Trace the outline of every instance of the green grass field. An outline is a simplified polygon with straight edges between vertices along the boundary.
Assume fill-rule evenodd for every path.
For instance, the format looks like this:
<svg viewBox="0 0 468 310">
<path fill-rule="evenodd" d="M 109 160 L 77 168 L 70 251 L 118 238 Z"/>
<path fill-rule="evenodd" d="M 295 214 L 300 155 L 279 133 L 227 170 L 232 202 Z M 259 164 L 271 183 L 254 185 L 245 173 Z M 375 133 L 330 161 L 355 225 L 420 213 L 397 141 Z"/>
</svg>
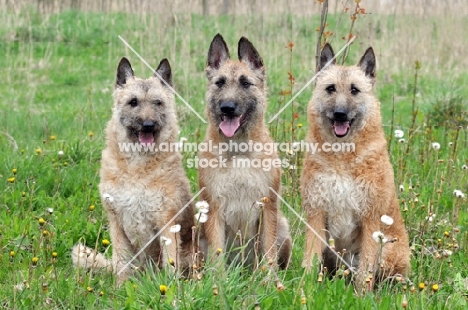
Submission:
<svg viewBox="0 0 468 310">
<path fill-rule="evenodd" d="M 113 246 L 105 247 L 101 241 L 110 238 L 98 191 L 100 160 L 106 122 L 110 118 L 116 69 L 121 56 L 129 57 L 137 76 L 148 77 L 153 73 L 118 39 L 119 34 L 154 67 L 166 56 L 172 65 L 175 89 L 203 116 L 206 81 L 204 70 L 209 43 L 217 32 L 223 34 L 234 56 L 238 39 L 244 35 L 254 43 L 267 67 L 269 91 L 269 120 L 314 75 L 315 51 L 320 16 L 298 16 L 291 14 L 205 16 L 194 14 L 161 14 L 97 13 L 67 10 L 54 14 L 44 14 L 27 7 L 16 11 L 4 9 L 0 15 L 4 19 L 0 31 L 1 71 L 0 95 L 0 308 L 11 309 L 37 308 L 224 309 L 400 309 L 406 302 L 409 309 L 465 309 L 468 299 L 468 199 L 455 197 L 454 190 L 468 191 L 468 81 L 466 53 L 468 43 L 463 41 L 462 29 L 468 29 L 468 20 L 462 17 L 379 14 L 359 15 L 351 32 L 358 36 L 345 63 L 355 63 L 368 45 L 375 47 L 378 64 L 378 75 L 375 93 L 381 102 L 384 128 L 388 140 L 400 205 L 410 237 L 412 253 L 412 271 L 405 280 L 393 285 L 384 282 L 373 292 L 359 298 L 347 280 L 340 276 L 319 280 L 319 268 L 307 275 L 301 267 L 305 227 L 286 206 L 281 206 L 290 221 L 294 244 L 292 262 L 289 269 L 275 274 L 232 267 L 225 274 L 208 265 L 200 279 L 180 280 L 167 270 L 156 272 L 148 271 L 118 287 L 114 275 L 73 269 L 70 256 L 71 247 L 80 240 L 110 256 Z M 307 130 L 305 111 L 313 89 L 311 85 L 269 127 L 277 142 L 302 140 Z M 302 214 L 298 185 L 303 153 L 282 153 L 297 169 L 285 170 L 283 176 L 283 197 Z M 181 136 L 192 142 L 201 142 L 207 127 L 181 101 L 176 100 Z M 343 46 L 350 29 L 350 14 L 329 14 L 327 30 L 334 33 L 329 39 L 336 51 Z M 196 169 L 187 169 L 193 193 L 198 191 Z M 404 143 L 394 136 L 394 129 L 404 130 Z M 160 285 L 168 286 L 166 294 L 161 296 Z M 432 147 L 433 141 L 441 144 L 438 151 Z M 185 152 L 184 160 L 197 155 Z M 278 280 L 284 285 L 284 290 L 277 287 Z"/>
</svg>

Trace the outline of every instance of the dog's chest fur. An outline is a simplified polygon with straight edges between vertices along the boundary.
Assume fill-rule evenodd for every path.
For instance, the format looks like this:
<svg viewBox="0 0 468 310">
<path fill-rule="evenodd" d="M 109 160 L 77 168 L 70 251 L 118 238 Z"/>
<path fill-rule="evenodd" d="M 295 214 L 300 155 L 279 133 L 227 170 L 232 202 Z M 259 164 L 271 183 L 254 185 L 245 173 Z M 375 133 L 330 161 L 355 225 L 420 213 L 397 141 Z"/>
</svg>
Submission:
<svg viewBox="0 0 468 310">
<path fill-rule="evenodd" d="M 327 220 L 327 228 L 332 238 L 339 239 L 344 243 L 353 242 L 347 238 L 352 238 L 354 230 L 359 226 L 363 214 L 367 211 L 368 187 L 365 183 L 359 181 L 348 174 L 341 174 L 329 169 L 326 173 L 317 173 L 309 183 L 308 190 L 311 206 L 318 209 L 325 211 Z"/>
</svg>

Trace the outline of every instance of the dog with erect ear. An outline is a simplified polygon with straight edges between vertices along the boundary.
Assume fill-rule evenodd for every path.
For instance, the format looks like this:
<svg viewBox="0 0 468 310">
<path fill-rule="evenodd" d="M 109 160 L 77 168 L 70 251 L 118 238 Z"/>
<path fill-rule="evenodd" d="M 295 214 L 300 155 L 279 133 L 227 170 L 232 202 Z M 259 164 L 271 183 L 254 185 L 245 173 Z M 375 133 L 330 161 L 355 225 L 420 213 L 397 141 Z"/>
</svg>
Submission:
<svg viewBox="0 0 468 310">
<path fill-rule="evenodd" d="M 281 162 L 276 152 L 266 152 L 240 148 L 247 143 L 262 145 L 273 143 L 264 120 L 267 102 L 266 70 L 262 59 L 253 44 L 243 36 L 238 42 L 238 60 L 231 59 L 227 45 L 222 36 L 218 33 L 212 41 L 208 52 L 206 71 L 208 82 L 206 94 L 206 113 L 209 123 L 204 142 L 214 145 L 230 145 L 229 149 L 214 148 L 200 153 L 200 161 L 204 160 L 213 163 L 217 161 L 219 165 L 199 166 L 199 188 L 206 188 L 201 194 L 202 198 L 208 202 L 210 207 L 209 216 L 204 228 L 209 247 L 212 253 L 217 250 L 227 251 L 230 263 L 240 256 L 243 264 L 256 266 L 264 257 L 269 265 L 286 268 L 290 259 L 292 244 L 287 221 L 279 207 L 279 200 L 275 193 L 280 193 L 281 181 Z"/>
<path fill-rule="evenodd" d="M 144 267 L 150 262 L 161 268 L 172 265 L 183 270 L 191 265 L 192 228 L 194 224 L 194 209 L 192 204 L 189 183 L 182 166 L 182 156 L 177 150 L 163 151 L 159 147 L 164 143 L 177 143 L 178 129 L 172 81 L 172 71 L 167 58 L 161 61 L 153 76 L 147 79 L 135 77 L 130 62 L 123 57 L 118 66 L 114 94 L 114 104 L 111 118 L 106 127 L 106 145 L 102 155 L 99 189 L 102 203 L 107 212 L 112 246 L 112 260 L 107 260 L 100 254 L 82 244 L 77 244 L 72 250 L 72 259 L 76 266 L 102 268 L 116 272 L 119 285 L 132 274 L 133 266 Z"/>
<path fill-rule="evenodd" d="M 375 282 L 394 275 L 407 276 L 410 268 L 410 253 L 407 234 L 399 206 L 394 183 L 394 175 L 387 151 L 387 145 L 381 122 L 380 104 L 373 94 L 373 89 L 376 79 L 376 61 L 373 49 L 368 48 L 356 66 L 340 66 L 334 62 L 334 53 L 330 45 L 326 44 L 321 53 L 318 79 L 307 111 L 309 126 L 306 142 L 322 146 L 326 143 L 336 147 L 322 148 L 322 152 L 306 153 L 304 163 L 301 182 L 302 202 L 308 218 L 308 224 L 321 238 L 310 229 L 306 229 L 306 245 L 303 266 L 309 268 L 313 266 L 313 261 L 316 256 L 331 272 L 344 264 L 330 247 L 326 246 L 323 241 L 333 240 L 336 251 L 341 252 L 340 256 L 351 269 L 357 272 L 355 279 L 356 289 L 361 292 L 363 288 L 372 289 Z"/>
</svg>

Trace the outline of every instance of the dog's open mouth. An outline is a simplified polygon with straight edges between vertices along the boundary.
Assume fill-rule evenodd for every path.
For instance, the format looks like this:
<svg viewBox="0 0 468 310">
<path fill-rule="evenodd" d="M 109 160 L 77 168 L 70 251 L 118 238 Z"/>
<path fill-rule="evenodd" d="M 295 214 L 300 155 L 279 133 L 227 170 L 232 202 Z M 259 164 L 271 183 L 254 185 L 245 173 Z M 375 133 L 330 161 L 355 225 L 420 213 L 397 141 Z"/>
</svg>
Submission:
<svg viewBox="0 0 468 310">
<path fill-rule="evenodd" d="M 219 126 L 220 129 L 226 137 L 230 138 L 231 137 L 236 133 L 241 126 L 245 119 L 244 115 L 246 114 L 238 116 L 230 117 L 226 115 L 222 115 L 221 118 L 221 122 Z"/>
<path fill-rule="evenodd" d="M 143 146 L 147 146 L 153 144 L 155 140 L 155 133 L 151 131 L 136 131 L 134 130 L 133 132 L 136 137 L 137 137 L 139 141 Z"/>
<path fill-rule="evenodd" d="M 334 120 L 333 122 L 332 120 L 332 125 L 335 135 L 340 138 L 346 136 L 349 132 L 352 121 L 340 121 Z"/>
</svg>

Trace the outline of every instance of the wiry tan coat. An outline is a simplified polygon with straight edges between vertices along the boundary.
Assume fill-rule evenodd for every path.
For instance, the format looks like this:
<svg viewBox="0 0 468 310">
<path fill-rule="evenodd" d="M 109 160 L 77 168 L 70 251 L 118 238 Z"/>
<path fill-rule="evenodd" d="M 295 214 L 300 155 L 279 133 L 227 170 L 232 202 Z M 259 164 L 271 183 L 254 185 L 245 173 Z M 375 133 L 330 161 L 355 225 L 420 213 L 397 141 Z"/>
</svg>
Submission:
<svg viewBox="0 0 468 310">
<path fill-rule="evenodd" d="M 263 152 L 246 151 L 242 152 L 235 149 L 222 153 L 217 149 L 200 153 L 200 158 L 216 161 L 222 158 L 226 161 L 226 167 L 199 167 L 199 188 L 205 188 L 201 195 L 210 205 L 209 219 L 204 225 L 206 236 L 210 248 L 215 250 L 219 248 L 228 251 L 241 245 L 245 246 L 244 263 L 250 264 L 254 262 L 254 254 L 258 253 L 260 261 L 265 256 L 268 262 L 277 263 L 285 269 L 289 261 L 291 250 L 291 242 L 287 220 L 280 211 L 277 197 L 270 189 L 280 192 L 281 168 L 263 169 L 259 167 L 235 167 L 234 162 L 239 159 L 254 160 L 279 160 L 276 153 L 268 155 Z M 207 104 L 206 113 L 209 119 L 209 124 L 204 142 L 212 141 L 213 145 L 232 142 L 237 144 L 251 140 L 258 143 L 273 143 L 264 121 L 266 98 L 265 70 L 262 60 L 253 46 L 247 39 L 241 38 L 239 42 L 239 61 L 230 59 L 228 48 L 219 33 L 212 41 L 208 55 L 207 68 L 208 86 L 206 98 Z M 269 197 L 262 207 L 257 202 L 263 197 Z M 232 251 L 230 257 L 231 261 L 238 252 Z M 256 239 L 261 243 L 256 245 Z M 258 252 L 254 249 L 255 244 Z"/>
<path fill-rule="evenodd" d="M 162 143 L 177 143 L 178 130 L 173 92 L 162 80 L 155 76 L 145 80 L 134 77 L 130 63 L 124 58 L 119 65 L 116 86 L 114 93 L 114 104 L 112 117 L 106 128 L 106 146 L 102 154 L 99 190 L 103 204 L 107 212 L 113 249 L 112 266 L 99 254 L 95 254 L 82 245 L 77 245 L 73 251 L 73 259 L 75 263 L 84 266 L 106 267 L 119 274 L 119 283 L 126 279 L 132 270 L 131 266 L 122 269 L 132 257 L 150 241 L 156 234 L 160 234 L 137 258 L 132 264 L 142 266 L 151 261 L 163 268 L 170 259 L 183 268 L 188 267 L 190 260 L 193 219 L 193 207 L 189 202 L 191 198 L 189 184 L 181 163 L 181 156 L 177 151 L 172 152 L 154 151 Z M 167 84 L 171 84 L 171 69 L 167 60 L 163 60 L 156 71 Z M 169 232 L 170 227 L 176 224 L 181 225 L 181 231 L 175 234 Z M 133 144 L 137 149 L 122 149 L 125 143 Z M 169 245 L 165 244 L 164 237 L 173 240 Z M 173 221 L 170 220 L 181 210 L 181 214 Z"/>
<path fill-rule="evenodd" d="M 372 90 L 375 79 L 375 59 L 373 51 L 369 48 L 357 66 L 344 67 L 337 65 L 333 62 L 320 73 L 314 93 L 308 107 L 309 128 L 306 140 L 309 143 L 317 143 L 319 149 L 326 143 L 354 143 L 355 151 L 333 152 L 325 152 L 307 153 L 305 158 L 301 186 L 303 205 L 308 215 L 308 223 L 324 240 L 334 239 L 336 251 L 346 250 L 344 257 L 349 264 L 357 268 L 358 274 L 357 281 L 358 288 L 362 288 L 369 273 L 374 274 L 374 279 L 399 274 L 405 276 L 409 268 L 410 257 L 407 233 L 404 226 L 395 191 L 393 170 L 388 156 L 386 140 L 382 128 L 379 103 L 373 95 Z M 311 230 L 307 229 L 306 248 L 303 263 L 303 267 L 312 267 L 314 254 L 332 271 L 343 264 L 316 236 Z M 327 43 L 321 54 L 321 69 L 333 58 L 333 51 Z M 373 233 L 382 231 L 386 239 L 398 241 L 384 243 L 380 256 L 381 245 L 373 237 Z M 380 220 L 383 215 L 390 216 L 394 221 L 392 225 L 385 224 Z"/>
</svg>

